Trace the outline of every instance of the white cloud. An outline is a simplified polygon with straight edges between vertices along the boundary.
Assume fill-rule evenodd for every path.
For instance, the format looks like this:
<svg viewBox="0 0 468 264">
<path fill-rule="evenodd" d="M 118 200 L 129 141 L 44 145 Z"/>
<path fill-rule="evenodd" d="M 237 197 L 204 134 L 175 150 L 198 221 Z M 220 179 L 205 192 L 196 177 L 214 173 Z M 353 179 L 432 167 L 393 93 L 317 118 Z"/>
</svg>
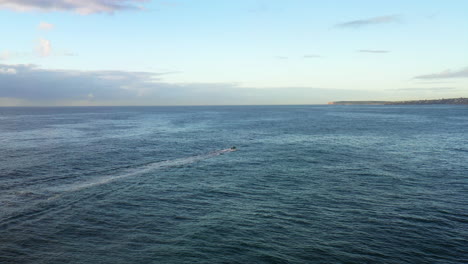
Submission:
<svg viewBox="0 0 468 264">
<path fill-rule="evenodd" d="M 143 9 L 139 4 L 149 0 L 0 0 L 0 8 L 23 12 L 26 11 L 44 11 L 48 12 L 57 11 L 72 11 L 81 14 L 104 13 L 113 13 L 116 11 L 137 9 Z"/>
<path fill-rule="evenodd" d="M 16 74 L 17 72 L 15 68 L 0 68 L 0 74 Z"/>
<path fill-rule="evenodd" d="M 43 30 L 50 30 L 54 28 L 54 25 L 50 23 L 44 22 L 40 22 L 38 26 L 38 29 Z"/>
<path fill-rule="evenodd" d="M 11 52 L 7 51 L 2 51 L 4 52 L 0 52 L 0 60 L 5 60 L 9 59 L 14 55 Z"/>
<path fill-rule="evenodd" d="M 41 38 L 39 39 L 39 43 L 37 49 L 37 50 L 40 56 L 46 57 L 50 55 L 52 50 L 51 42 L 48 40 Z"/>
</svg>

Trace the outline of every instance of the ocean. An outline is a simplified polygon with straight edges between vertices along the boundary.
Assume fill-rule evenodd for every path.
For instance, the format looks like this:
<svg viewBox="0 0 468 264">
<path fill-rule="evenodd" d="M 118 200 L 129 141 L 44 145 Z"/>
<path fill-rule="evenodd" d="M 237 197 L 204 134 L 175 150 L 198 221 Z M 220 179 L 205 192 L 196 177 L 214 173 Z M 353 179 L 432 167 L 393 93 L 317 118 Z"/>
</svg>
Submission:
<svg viewBox="0 0 468 264">
<path fill-rule="evenodd" d="M 0 263 L 307 263 L 468 263 L 468 108 L 464 106 L 267 106 L 153 107 L 82 107 L 0 108 Z"/>
</svg>

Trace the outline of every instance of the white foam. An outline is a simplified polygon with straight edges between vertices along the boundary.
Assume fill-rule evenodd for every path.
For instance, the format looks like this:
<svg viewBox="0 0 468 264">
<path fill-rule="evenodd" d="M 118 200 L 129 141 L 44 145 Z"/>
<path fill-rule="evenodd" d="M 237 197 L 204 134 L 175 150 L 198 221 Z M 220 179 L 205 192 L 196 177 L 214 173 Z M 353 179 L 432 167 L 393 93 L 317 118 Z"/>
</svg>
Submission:
<svg viewBox="0 0 468 264">
<path fill-rule="evenodd" d="M 140 167 L 129 170 L 121 174 L 115 175 L 111 175 L 103 176 L 91 179 L 84 182 L 69 184 L 53 187 L 48 189 L 48 191 L 57 192 L 70 192 L 77 191 L 88 188 L 109 183 L 120 179 L 134 177 L 159 169 L 164 168 L 180 166 L 191 164 L 196 162 L 214 157 L 226 153 L 236 151 L 232 149 L 223 149 L 205 154 L 182 158 L 151 163 Z"/>
</svg>

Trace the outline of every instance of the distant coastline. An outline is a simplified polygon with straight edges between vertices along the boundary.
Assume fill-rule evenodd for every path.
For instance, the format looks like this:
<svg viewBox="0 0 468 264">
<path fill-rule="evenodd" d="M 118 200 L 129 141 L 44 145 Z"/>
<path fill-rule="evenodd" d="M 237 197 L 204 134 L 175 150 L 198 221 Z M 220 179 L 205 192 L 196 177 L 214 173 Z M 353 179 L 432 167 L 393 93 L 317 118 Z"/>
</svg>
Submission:
<svg viewBox="0 0 468 264">
<path fill-rule="evenodd" d="M 432 105 L 436 104 L 451 105 L 468 105 L 468 98 L 452 98 L 450 99 L 444 99 L 424 100 L 420 100 L 398 101 L 336 101 L 327 103 L 330 105 Z"/>
</svg>

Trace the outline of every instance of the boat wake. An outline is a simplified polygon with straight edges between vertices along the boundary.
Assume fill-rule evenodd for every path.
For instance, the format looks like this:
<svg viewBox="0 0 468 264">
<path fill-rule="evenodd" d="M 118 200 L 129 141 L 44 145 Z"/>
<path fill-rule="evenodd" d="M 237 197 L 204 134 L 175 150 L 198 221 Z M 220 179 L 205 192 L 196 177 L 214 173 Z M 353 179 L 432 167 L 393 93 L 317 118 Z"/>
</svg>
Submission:
<svg viewBox="0 0 468 264">
<path fill-rule="evenodd" d="M 205 154 L 198 155 L 182 158 L 170 160 L 162 161 L 155 162 L 141 166 L 137 168 L 130 169 L 122 173 L 123 174 L 102 176 L 83 182 L 64 185 L 48 188 L 47 192 L 48 191 L 55 192 L 68 192 L 77 191 L 88 188 L 109 183 L 117 180 L 126 178 L 135 177 L 158 169 L 182 166 L 194 163 L 211 158 L 227 153 L 235 151 L 235 149 L 224 149 L 216 151 Z"/>
<path fill-rule="evenodd" d="M 77 199 L 73 198 L 65 202 L 60 202 L 61 205 L 54 203 L 68 193 L 75 192 L 94 187 L 111 183 L 126 178 L 136 177 L 160 169 L 184 166 L 215 157 L 227 153 L 235 151 L 235 149 L 223 149 L 204 154 L 170 160 L 154 162 L 126 170 L 116 174 L 109 174 L 105 176 L 99 176 L 89 179 L 72 183 L 56 185 L 52 187 L 35 188 L 34 190 L 14 190 L 0 197 L 0 206 L 4 209 L 0 214 L 0 227 L 28 220 L 43 216 L 56 211 L 59 211 L 84 198 Z"/>
</svg>

